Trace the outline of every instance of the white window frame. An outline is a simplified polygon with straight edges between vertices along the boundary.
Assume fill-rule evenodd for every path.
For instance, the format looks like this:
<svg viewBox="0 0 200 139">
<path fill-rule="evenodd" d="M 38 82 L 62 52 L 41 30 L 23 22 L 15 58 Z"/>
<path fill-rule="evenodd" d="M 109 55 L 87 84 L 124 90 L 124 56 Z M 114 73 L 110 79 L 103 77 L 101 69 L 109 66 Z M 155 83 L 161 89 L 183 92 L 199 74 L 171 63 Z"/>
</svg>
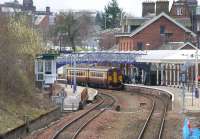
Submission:
<svg viewBox="0 0 200 139">
<path fill-rule="evenodd" d="M 179 16 L 183 15 L 183 7 L 177 7 L 176 10 L 176 14 Z"/>
<path fill-rule="evenodd" d="M 48 71 L 50 75 L 51 73 L 52 75 L 52 60 L 45 60 L 45 75 Z"/>
</svg>

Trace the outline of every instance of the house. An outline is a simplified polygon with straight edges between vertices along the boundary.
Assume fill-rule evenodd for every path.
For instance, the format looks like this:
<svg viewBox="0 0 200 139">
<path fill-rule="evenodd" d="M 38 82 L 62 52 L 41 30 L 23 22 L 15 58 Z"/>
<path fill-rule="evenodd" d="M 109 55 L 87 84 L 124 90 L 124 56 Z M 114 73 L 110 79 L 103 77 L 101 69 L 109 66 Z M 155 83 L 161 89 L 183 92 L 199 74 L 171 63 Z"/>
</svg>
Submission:
<svg viewBox="0 0 200 139">
<path fill-rule="evenodd" d="M 164 43 L 173 42 L 185 42 L 187 41 L 192 43 L 196 43 L 196 34 L 182 24 L 177 21 L 165 13 L 164 12 L 150 19 L 143 23 L 131 32 L 124 32 L 116 35 L 118 47 L 120 51 L 142 50 L 148 50 L 159 49 Z"/>
<path fill-rule="evenodd" d="M 3 13 L 8 13 L 12 14 L 13 13 L 17 13 L 22 12 L 22 7 L 24 7 L 20 4 L 18 4 L 20 3 L 16 0 L 12 2 L 5 2 L 4 4 L 0 4 L 0 12 Z"/>
<path fill-rule="evenodd" d="M 175 18 L 190 18 L 190 11 L 189 7 L 187 3 L 187 1 L 183 1 L 179 0 L 180 1 L 174 1 L 172 5 L 172 7 L 170 11 L 170 16 L 174 17 Z"/>
</svg>

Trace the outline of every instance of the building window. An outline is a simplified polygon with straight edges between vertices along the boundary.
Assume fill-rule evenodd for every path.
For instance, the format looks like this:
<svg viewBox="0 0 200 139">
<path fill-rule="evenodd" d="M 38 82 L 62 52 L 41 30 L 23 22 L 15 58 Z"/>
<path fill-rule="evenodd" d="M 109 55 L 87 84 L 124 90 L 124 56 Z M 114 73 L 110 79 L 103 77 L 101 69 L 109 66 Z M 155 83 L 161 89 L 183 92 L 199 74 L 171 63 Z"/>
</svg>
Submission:
<svg viewBox="0 0 200 139">
<path fill-rule="evenodd" d="M 165 32 L 165 26 L 160 26 L 160 34 L 164 34 Z"/>
<path fill-rule="evenodd" d="M 42 61 L 38 61 L 38 72 L 43 72 L 43 62 Z"/>
<path fill-rule="evenodd" d="M 137 50 L 144 50 L 144 47 L 142 42 L 138 42 L 137 45 Z"/>
<path fill-rule="evenodd" d="M 139 25 L 131 25 L 131 32 L 133 32 L 137 27 L 138 29 Z"/>
<path fill-rule="evenodd" d="M 181 7 L 177 7 L 176 10 L 176 14 L 179 16 L 183 15 L 183 8 Z"/>
<path fill-rule="evenodd" d="M 44 79 L 44 75 L 42 74 L 38 74 L 37 82 L 38 81 L 43 81 Z"/>
<path fill-rule="evenodd" d="M 51 60 L 46 60 L 45 63 L 45 74 L 51 74 L 51 67 L 52 63 Z"/>
</svg>

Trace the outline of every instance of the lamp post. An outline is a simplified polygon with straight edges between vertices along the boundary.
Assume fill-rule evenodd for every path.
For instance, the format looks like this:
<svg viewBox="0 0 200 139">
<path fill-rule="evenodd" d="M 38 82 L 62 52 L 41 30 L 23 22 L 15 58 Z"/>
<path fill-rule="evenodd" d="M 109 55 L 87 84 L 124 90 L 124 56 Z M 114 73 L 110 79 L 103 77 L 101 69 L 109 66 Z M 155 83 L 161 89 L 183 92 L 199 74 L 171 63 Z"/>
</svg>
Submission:
<svg viewBox="0 0 200 139">
<path fill-rule="evenodd" d="M 107 19 L 107 14 L 105 14 L 105 20 L 104 18 L 105 22 L 104 20 L 104 27 L 106 31 L 107 25 L 107 21 L 106 17 Z"/>
<path fill-rule="evenodd" d="M 73 79 L 74 77 L 73 82 L 73 93 L 75 93 L 77 88 L 76 83 L 76 55 L 74 53 L 74 59 L 73 63 L 74 61 L 73 66 L 74 72 L 74 76 Z"/>
<path fill-rule="evenodd" d="M 186 75 L 187 66 L 185 62 L 183 65 L 181 65 L 180 71 L 181 69 L 181 74 L 182 88 L 182 111 L 184 114 L 185 104 L 185 89 Z"/>
<path fill-rule="evenodd" d="M 62 33 L 59 32 L 58 37 L 59 35 L 59 42 L 60 50 L 59 50 L 61 54 L 62 41 Z"/>
<path fill-rule="evenodd" d="M 198 48 L 196 48 L 195 62 L 195 97 L 198 98 L 199 97 L 198 84 Z"/>
<path fill-rule="evenodd" d="M 63 33 L 59 32 L 58 34 L 59 38 L 60 52 L 61 53 L 62 52 L 62 48 L 65 47 L 66 47 L 66 43 L 65 40 L 68 35 L 67 31 L 66 33 Z M 65 49 L 64 48 L 64 50 L 65 50 Z"/>
</svg>

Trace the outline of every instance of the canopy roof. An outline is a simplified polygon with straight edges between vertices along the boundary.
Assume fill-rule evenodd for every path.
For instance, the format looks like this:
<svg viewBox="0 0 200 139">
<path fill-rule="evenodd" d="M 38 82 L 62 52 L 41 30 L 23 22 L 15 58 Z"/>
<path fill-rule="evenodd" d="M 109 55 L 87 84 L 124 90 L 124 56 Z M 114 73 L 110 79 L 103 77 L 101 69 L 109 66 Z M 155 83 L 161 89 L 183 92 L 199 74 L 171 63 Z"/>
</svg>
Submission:
<svg viewBox="0 0 200 139">
<path fill-rule="evenodd" d="M 195 63 L 196 54 L 197 50 L 148 50 L 150 51 L 146 51 L 146 55 L 141 55 L 141 56 L 136 58 L 136 62 L 155 63 L 171 63 L 178 64 L 187 62 L 194 63 Z M 198 63 L 200 63 L 200 52 L 198 49 Z"/>
<path fill-rule="evenodd" d="M 195 63 L 197 49 L 193 50 L 187 50 L 189 49 L 186 50 L 156 50 L 136 51 L 125 51 L 127 52 L 119 51 L 114 51 L 110 52 L 106 51 L 92 52 L 83 52 L 66 54 L 62 55 L 56 59 L 57 61 L 57 68 L 67 64 L 72 64 L 75 58 L 77 64 L 89 64 L 100 63 L 123 64 L 128 64 L 147 63 L 170 63 L 172 64 Z M 200 52 L 198 49 L 198 61 L 200 64 Z"/>
</svg>

